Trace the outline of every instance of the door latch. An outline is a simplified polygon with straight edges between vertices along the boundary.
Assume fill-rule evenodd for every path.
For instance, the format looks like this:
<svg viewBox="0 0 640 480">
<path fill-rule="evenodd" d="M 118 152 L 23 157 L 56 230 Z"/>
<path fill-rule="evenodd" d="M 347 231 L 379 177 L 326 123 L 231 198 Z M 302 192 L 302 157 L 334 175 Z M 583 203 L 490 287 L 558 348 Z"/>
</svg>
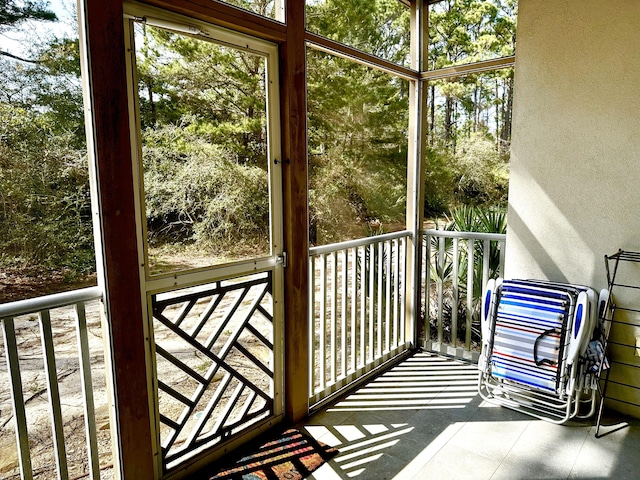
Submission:
<svg viewBox="0 0 640 480">
<path fill-rule="evenodd" d="M 276 264 L 278 265 L 282 265 L 283 269 L 287 267 L 287 254 L 286 252 L 282 252 L 282 254 L 277 256 L 276 257 Z"/>
</svg>

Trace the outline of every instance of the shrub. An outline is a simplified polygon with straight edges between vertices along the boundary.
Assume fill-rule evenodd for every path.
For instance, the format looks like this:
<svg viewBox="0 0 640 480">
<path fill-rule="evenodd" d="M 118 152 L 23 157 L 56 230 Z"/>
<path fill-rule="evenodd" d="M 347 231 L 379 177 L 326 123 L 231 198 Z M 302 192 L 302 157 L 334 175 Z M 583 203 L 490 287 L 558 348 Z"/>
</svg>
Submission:
<svg viewBox="0 0 640 480">
<path fill-rule="evenodd" d="M 267 172 L 259 167 L 238 163 L 229 152 L 177 126 L 168 126 L 146 132 L 143 151 L 144 165 L 144 178 L 148 233 L 151 242 L 156 244 L 175 242 L 197 243 L 205 247 L 226 246 L 236 243 L 243 243 L 268 236 L 269 220 L 268 183 Z"/>
<path fill-rule="evenodd" d="M 43 114 L 15 107 L 0 104 L 0 213 L 0 263 L 5 267 L 28 269 L 36 274 L 65 270 L 79 274 L 95 271 L 86 151 L 73 148 L 72 134 L 53 133 L 53 126 Z"/>
<path fill-rule="evenodd" d="M 479 134 L 473 134 L 468 138 L 459 140 L 455 153 L 443 144 L 436 143 L 428 148 L 426 152 L 425 193 L 424 211 L 426 216 L 438 216 L 459 205 L 485 206 L 489 208 L 494 205 L 506 206 L 507 202 L 509 174 L 508 158 L 497 152 L 494 141 Z"/>
<path fill-rule="evenodd" d="M 496 151 L 495 142 L 478 134 L 473 134 L 468 138 L 459 142 L 454 171 L 456 178 L 455 191 L 456 204 L 479 205 L 506 205 L 508 188 L 508 162 Z"/>
</svg>

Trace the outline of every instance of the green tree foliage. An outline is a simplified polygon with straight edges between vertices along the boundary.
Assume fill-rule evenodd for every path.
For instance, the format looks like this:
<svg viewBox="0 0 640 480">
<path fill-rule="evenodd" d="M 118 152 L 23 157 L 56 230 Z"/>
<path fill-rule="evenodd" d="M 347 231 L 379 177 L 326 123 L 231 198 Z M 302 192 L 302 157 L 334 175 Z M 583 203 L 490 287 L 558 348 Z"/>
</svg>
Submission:
<svg viewBox="0 0 640 480">
<path fill-rule="evenodd" d="M 52 21 L 57 19 L 56 14 L 48 9 L 48 2 L 40 1 L 32 1 L 0 0 L 0 31 L 13 27 L 27 20 L 39 20 Z"/>
<path fill-rule="evenodd" d="M 209 143 L 199 135 L 190 131 L 188 124 L 176 125 L 168 125 L 145 132 L 144 163 L 146 195 L 147 223 L 153 245 L 176 241 L 200 244 L 203 248 L 218 246 L 229 247 L 238 243 L 246 244 L 265 241 L 269 217 L 268 203 L 264 202 L 268 194 L 267 176 L 262 168 L 236 162 L 231 154 L 218 145 Z"/>
<path fill-rule="evenodd" d="M 85 149 L 85 138 L 82 93 L 80 75 L 79 44 L 77 39 L 55 38 L 37 48 L 36 62 L 26 63 L 10 59 L 0 59 L 0 66 L 6 75 L 4 82 L 0 83 L 0 102 L 19 107 L 35 112 L 47 118 L 50 126 L 54 132 L 63 135 L 69 135 L 74 148 Z"/>
<path fill-rule="evenodd" d="M 211 143 L 221 145 L 241 163 L 249 162 L 266 170 L 266 104 L 264 59 L 259 56 L 174 34 L 152 27 L 139 27 L 138 43 L 141 44 L 138 53 L 139 88 L 143 130 L 169 124 L 180 124 L 184 116 L 190 117 L 188 124 L 190 130 Z"/>
<path fill-rule="evenodd" d="M 0 103 L 0 202 L 0 265 L 30 270 L 40 274 L 55 270 L 64 270 L 71 277 L 94 270 L 93 243 L 90 219 L 90 204 L 85 151 L 73 148 L 73 134 L 58 132 L 59 125 L 54 124 L 47 116 L 35 111 Z"/>
<path fill-rule="evenodd" d="M 511 133 L 511 111 L 513 95 L 513 69 L 505 69 L 477 75 L 434 81 L 429 84 L 428 113 L 428 133 L 425 211 L 426 215 L 439 215 L 456 205 L 506 205 L 508 181 L 508 162 Z M 432 70 L 462 63 L 470 63 L 514 54 L 515 49 L 517 0 L 444 0 L 430 6 L 429 65 Z"/>
<path fill-rule="evenodd" d="M 171 246 L 196 245 L 199 249 L 225 251 L 233 257 L 237 251 L 249 248 L 264 249 L 269 237 L 268 167 L 267 158 L 265 60 L 261 56 L 172 33 L 154 27 L 136 26 L 137 58 L 143 149 L 144 179 L 148 236 L 151 249 Z"/>
<path fill-rule="evenodd" d="M 258 14 L 264 16 L 271 18 L 275 18 L 275 4 L 274 0 L 223 0 L 224 2 L 244 9 Z"/>
<path fill-rule="evenodd" d="M 473 134 L 471 136 L 462 140 L 459 145 L 454 172 L 456 181 L 455 194 L 459 203 L 474 205 L 498 204 L 505 205 L 507 199 L 508 165 L 496 149 L 492 139 Z"/>
<path fill-rule="evenodd" d="M 308 56 L 308 98 L 309 118 L 311 237 L 312 243 L 327 243 L 360 236 L 369 223 L 403 225 L 406 184 L 408 85 L 391 76 L 310 49 Z M 426 152 L 425 214 L 441 216 L 457 205 L 505 205 L 507 195 L 513 72 L 505 70 L 431 82 L 428 99 L 428 136 Z M 444 0 L 430 6 L 429 23 L 430 32 L 429 67 L 433 69 L 513 54 L 515 45 L 515 18 L 517 7 L 515 0 Z M 409 11 L 394 0 L 359 1 L 345 0 L 318 0 L 307 3 L 307 29 L 386 59 L 405 64 L 409 54 Z"/>
<path fill-rule="evenodd" d="M 425 199 L 425 215 L 436 217 L 456 206 L 505 206 L 507 201 L 509 172 L 508 159 L 495 149 L 495 141 L 488 135 L 473 134 L 460 140 L 455 154 L 441 143 L 428 147 L 426 154 Z"/>
<path fill-rule="evenodd" d="M 408 103 L 408 87 L 406 83 L 390 75 L 329 55 L 310 50 L 308 54 L 308 84 L 310 193 L 312 242 L 322 244 L 362 236 L 364 228 L 373 223 L 404 223 L 406 195 Z"/>
<path fill-rule="evenodd" d="M 378 230 L 380 224 L 405 224 L 407 157 L 408 101 L 408 82 L 383 72 L 309 49 L 307 66 L 308 90 L 310 190 L 310 235 L 312 243 L 323 244 L 360 237 L 372 229 Z M 409 10 L 396 0 L 359 1 L 327 0 L 307 3 L 307 28 L 316 32 L 386 59 L 402 63 L 407 62 L 409 50 Z"/>
<path fill-rule="evenodd" d="M 408 64 L 409 60 L 410 36 L 410 10 L 398 0 L 317 0 L 307 1 L 306 14 L 307 29 L 332 39 L 385 59 L 401 64 Z"/>
<path fill-rule="evenodd" d="M 30 61 L 25 61 L 14 55 L 4 55 L 0 60 L 0 67 L 4 75 L 0 90 L 0 267 L 15 268 L 34 275 L 63 274 L 65 279 L 72 280 L 95 270 L 91 221 L 89 186 L 80 77 L 78 38 L 52 37 L 48 40 L 30 44 Z M 56 20 L 55 15 L 47 10 L 45 2 L 1 2 L 0 7 L 0 29 L 16 28 L 25 20 Z"/>
<path fill-rule="evenodd" d="M 436 69 L 462 63 L 471 63 L 483 60 L 511 55 L 515 53 L 515 32 L 517 9 L 517 0 L 443 0 L 430 6 L 429 15 L 429 69 Z"/>
<path fill-rule="evenodd" d="M 0 0 L 0 34 L 14 29 L 23 23 L 29 20 L 44 21 L 53 21 L 57 20 L 55 13 L 49 10 L 47 2 L 39 1 Z M 33 60 L 26 59 L 4 50 L 0 48 L 0 56 L 2 56 L 26 62 L 32 62 Z"/>
</svg>

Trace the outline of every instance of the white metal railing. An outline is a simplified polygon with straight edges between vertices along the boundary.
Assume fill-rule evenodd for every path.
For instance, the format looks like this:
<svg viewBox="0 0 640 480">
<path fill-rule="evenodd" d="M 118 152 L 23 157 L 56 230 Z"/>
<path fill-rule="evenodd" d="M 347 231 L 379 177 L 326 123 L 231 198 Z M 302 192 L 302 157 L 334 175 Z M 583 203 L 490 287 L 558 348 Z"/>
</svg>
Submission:
<svg viewBox="0 0 640 480">
<path fill-rule="evenodd" d="M 503 274 L 506 235 L 493 233 L 463 232 L 430 229 L 422 231 L 422 263 L 421 267 L 422 291 L 421 300 L 424 322 L 422 335 L 425 349 L 476 360 L 479 353 L 476 348 L 479 343 L 479 328 L 475 327 L 479 319 L 479 302 L 482 290 L 490 278 Z"/>
<path fill-rule="evenodd" d="M 310 405 L 316 404 L 345 386 L 356 380 L 409 347 L 405 326 L 406 270 L 407 248 L 410 232 L 403 231 L 335 244 L 310 248 Z"/>
<path fill-rule="evenodd" d="M 9 383 L 7 388 L 4 378 L 0 379 L 0 390 L 10 391 L 17 450 L 17 469 L 21 479 L 31 479 L 35 476 L 60 479 L 79 478 L 100 479 L 100 470 L 90 350 L 87 323 L 86 306 L 89 301 L 95 305 L 103 295 L 99 286 L 9 303 L 0 305 L 0 319 L 4 340 L 3 346 Z M 75 362 L 57 351 L 63 347 L 66 354 L 68 345 L 59 346 L 54 338 L 65 338 L 70 330 L 72 336 L 74 327 L 76 336 L 77 367 L 71 370 L 78 373 L 83 407 L 86 447 L 81 448 L 85 453 L 80 461 L 76 458 L 78 446 L 67 448 L 69 430 L 78 428 L 69 419 L 71 409 L 64 391 L 62 395 L 59 378 L 63 376 L 58 363 L 69 368 L 70 362 Z M 42 431 L 48 422 L 38 412 L 27 409 L 27 404 L 35 395 L 25 398 L 24 392 L 37 391 L 39 399 L 43 399 L 46 391 L 51 430 L 49 434 Z M 52 442 L 53 446 L 53 459 L 34 459 L 36 449 L 37 439 L 43 443 Z M 39 381 L 41 373 L 44 377 L 46 388 L 40 388 Z M 39 330 L 40 343 L 28 341 L 37 335 Z M 10 418 L 3 422 L 3 429 L 9 425 Z M 88 463 L 88 474 L 83 470 Z M 50 472 L 45 465 L 48 461 Z"/>
</svg>

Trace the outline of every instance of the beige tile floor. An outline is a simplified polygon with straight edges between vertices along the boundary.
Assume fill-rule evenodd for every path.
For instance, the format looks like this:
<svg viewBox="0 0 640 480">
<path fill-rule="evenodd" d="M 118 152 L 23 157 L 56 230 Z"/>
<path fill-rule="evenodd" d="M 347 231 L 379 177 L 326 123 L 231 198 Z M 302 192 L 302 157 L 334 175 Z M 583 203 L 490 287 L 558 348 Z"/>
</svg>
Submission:
<svg viewBox="0 0 640 480">
<path fill-rule="evenodd" d="M 359 480 L 476 479 L 640 479 L 640 422 L 614 415 L 605 417 L 600 433 L 612 431 L 601 438 L 595 439 L 595 420 L 571 421 L 561 426 L 538 420 L 508 409 L 489 405 L 476 394 L 477 373 L 476 366 L 425 353 L 418 353 L 337 403 L 315 414 L 301 426 L 317 439 L 338 448 L 340 453 L 313 474 L 313 480 L 355 479 Z"/>
</svg>

